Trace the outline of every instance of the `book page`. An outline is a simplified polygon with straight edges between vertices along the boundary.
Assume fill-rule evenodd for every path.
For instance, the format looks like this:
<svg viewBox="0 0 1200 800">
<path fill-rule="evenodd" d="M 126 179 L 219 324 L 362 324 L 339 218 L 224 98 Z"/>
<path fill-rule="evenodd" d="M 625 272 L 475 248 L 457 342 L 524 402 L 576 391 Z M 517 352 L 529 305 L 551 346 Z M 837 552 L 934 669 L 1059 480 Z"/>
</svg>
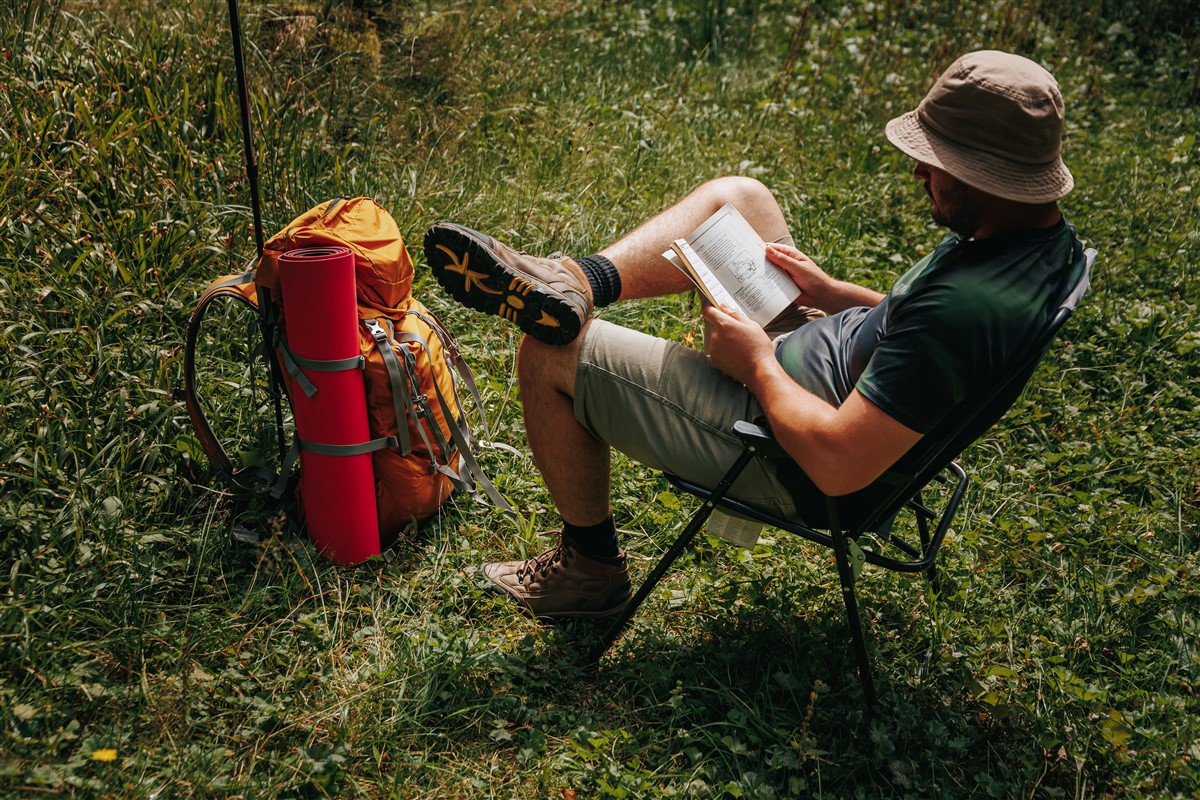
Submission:
<svg viewBox="0 0 1200 800">
<path fill-rule="evenodd" d="M 795 301 L 801 292 L 787 274 L 766 259 L 764 242 L 732 204 L 726 204 L 686 239 L 696 253 L 733 297 L 744 314 L 764 327 Z"/>
<path fill-rule="evenodd" d="M 673 242 L 671 252 L 675 257 L 672 261 L 690 277 L 708 304 L 741 309 L 736 301 L 716 278 L 708 267 L 684 238 Z"/>
<path fill-rule="evenodd" d="M 785 272 L 766 260 L 764 242 L 731 203 L 727 204 L 707 220 L 686 239 L 677 240 L 663 255 L 692 279 L 709 302 L 734 308 L 764 327 L 793 303 L 801 292 Z"/>
</svg>

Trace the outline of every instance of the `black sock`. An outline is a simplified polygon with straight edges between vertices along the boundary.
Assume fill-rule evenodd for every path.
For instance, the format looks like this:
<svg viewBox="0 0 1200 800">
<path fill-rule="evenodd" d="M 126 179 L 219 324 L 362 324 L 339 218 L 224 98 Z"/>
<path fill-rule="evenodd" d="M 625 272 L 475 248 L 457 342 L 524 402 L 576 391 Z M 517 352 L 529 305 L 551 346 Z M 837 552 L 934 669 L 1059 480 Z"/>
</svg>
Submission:
<svg viewBox="0 0 1200 800">
<path fill-rule="evenodd" d="M 607 306 L 619 298 L 621 291 L 621 282 L 620 275 L 615 265 L 607 258 L 597 253 L 577 260 L 589 283 L 593 293 L 593 306 L 598 307 Z"/>
<path fill-rule="evenodd" d="M 599 524 L 588 526 L 577 526 L 564 522 L 563 531 L 563 536 L 568 539 L 575 548 L 587 556 L 603 560 L 617 557 L 619 553 L 619 544 L 615 526 L 614 517 L 611 515 Z"/>
</svg>

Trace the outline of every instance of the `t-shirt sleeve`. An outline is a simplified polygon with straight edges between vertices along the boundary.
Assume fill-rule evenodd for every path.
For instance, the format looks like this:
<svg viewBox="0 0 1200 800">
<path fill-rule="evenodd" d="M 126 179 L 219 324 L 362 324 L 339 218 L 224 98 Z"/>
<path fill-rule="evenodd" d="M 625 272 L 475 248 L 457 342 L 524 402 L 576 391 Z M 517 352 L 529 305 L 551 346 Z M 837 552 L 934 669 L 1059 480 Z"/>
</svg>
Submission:
<svg viewBox="0 0 1200 800">
<path fill-rule="evenodd" d="M 966 313 L 952 303 L 940 292 L 929 292 L 894 307 L 885 335 L 881 338 L 855 388 L 873 404 L 907 427 L 921 434 L 927 433 L 966 396 L 970 381 L 969 369 L 974 359 L 968 350 L 976 337 L 970 335 L 973 327 Z"/>
<path fill-rule="evenodd" d="M 1047 233 L 1020 232 L 979 242 L 944 241 L 924 271 L 915 268 L 893 286 L 879 338 L 854 386 L 870 402 L 910 429 L 926 435 L 975 390 L 997 389 L 1011 367 L 1013 358 L 1026 351 L 1032 335 L 1041 330 L 1076 273 L 1072 230 L 1064 223 Z"/>
</svg>

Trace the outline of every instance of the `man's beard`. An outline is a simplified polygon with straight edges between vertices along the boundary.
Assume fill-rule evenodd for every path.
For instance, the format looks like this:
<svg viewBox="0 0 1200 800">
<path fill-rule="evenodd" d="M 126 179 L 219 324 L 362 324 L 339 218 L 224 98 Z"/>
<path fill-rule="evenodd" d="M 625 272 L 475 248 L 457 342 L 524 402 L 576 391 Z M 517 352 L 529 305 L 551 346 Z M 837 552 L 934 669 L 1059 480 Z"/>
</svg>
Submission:
<svg viewBox="0 0 1200 800">
<path fill-rule="evenodd" d="M 932 204 L 931 215 L 934 222 L 953 231 L 964 239 L 971 239 L 978 230 L 980 225 L 979 211 L 968 196 L 964 186 L 944 193 L 939 201 Z"/>
</svg>

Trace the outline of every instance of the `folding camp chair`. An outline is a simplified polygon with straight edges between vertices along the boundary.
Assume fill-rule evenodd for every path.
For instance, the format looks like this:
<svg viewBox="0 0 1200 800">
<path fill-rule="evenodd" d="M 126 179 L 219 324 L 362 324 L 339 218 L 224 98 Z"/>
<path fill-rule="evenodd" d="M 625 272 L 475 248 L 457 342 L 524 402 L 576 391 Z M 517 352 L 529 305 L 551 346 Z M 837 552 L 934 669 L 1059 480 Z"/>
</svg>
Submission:
<svg viewBox="0 0 1200 800">
<path fill-rule="evenodd" d="M 702 505 L 644 582 L 621 615 L 612 622 L 596 655 L 597 660 L 612 645 L 634 614 L 717 508 L 800 536 L 833 550 L 864 695 L 869 706 L 875 706 L 876 695 L 855 594 L 855 566 L 868 563 L 899 572 L 924 572 L 937 591 L 935 559 L 966 488 L 969 476 L 953 459 L 1000 419 L 1016 400 L 1054 338 L 1087 290 L 1096 250 L 1084 251 L 1084 267 L 1081 275 L 1041 334 L 1032 343 L 1015 370 L 1003 384 L 967 397 L 956 409 L 867 489 L 840 497 L 825 496 L 812 488 L 816 505 L 824 504 L 826 533 L 797 521 L 763 512 L 725 495 L 733 483 L 754 457 L 778 461 L 789 458 L 765 427 L 746 421 L 735 423 L 733 431 L 745 448 L 715 488 L 704 487 L 670 474 L 664 475 L 673 485 L 703 500 Z M 935 483 L 941 484 L 942 510 L 938 513 L 924 505 L 922 494 Z M 898 534 L 893 523 L 900 512 L 912 512 L 917 533 Z M 858 539 L 866 533 L 899 553 L 886 556 L 881 548 L 859 546 Z"/>
</svg>

